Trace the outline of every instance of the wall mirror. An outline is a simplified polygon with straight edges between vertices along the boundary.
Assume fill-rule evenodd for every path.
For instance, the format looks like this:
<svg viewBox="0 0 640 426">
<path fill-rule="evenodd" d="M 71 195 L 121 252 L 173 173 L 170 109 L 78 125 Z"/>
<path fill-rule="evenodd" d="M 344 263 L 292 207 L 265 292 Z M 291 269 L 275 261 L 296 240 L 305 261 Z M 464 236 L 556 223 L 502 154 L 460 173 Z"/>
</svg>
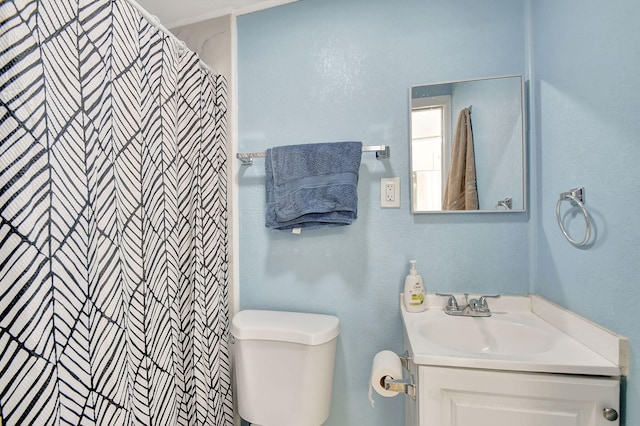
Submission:
<svg viewBox="0 0 640 426">
<path fill-rule="evenodd" d="M 426 85 L 412 86 L 410 92 L 410 144 L 411 206 L 412 213 L 493 212 L 522 212 L 526 210 L 526 159 L 524 105 L 524 81 L 521 75 L 511 75 Z"/>
</svg>

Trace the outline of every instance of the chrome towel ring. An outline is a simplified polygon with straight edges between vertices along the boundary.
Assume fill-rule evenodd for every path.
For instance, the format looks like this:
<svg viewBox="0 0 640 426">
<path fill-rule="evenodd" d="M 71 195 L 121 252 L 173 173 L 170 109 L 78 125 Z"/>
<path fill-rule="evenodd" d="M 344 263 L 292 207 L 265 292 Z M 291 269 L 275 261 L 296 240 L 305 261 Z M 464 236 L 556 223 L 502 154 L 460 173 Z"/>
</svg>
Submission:
<svg viewBox="0 0 640 426">
<path fill-rule="evenodd" d="M 556 213 L 558 224 L 565 238 L 572 244 L 577 247 L 585 246 L 589 241 L 591 234 L 591 219 L 584 205 L 584 187 L 577 187 L 579 188 L 574 188 L 567 192 L 560 193 L 560 196 L 556 206 Z M 572 206 L 578 206 L 581 210 L 585 219 L 586 225 L 586 231 L 584 239 L 581 241 L 574 240 L 568 233 L 563 224 L 561 216 L 561 205 L 563 201 L 569 199 Z"/>
<path fill-rule="evenodd" d="M 513 203 L 512 198 L 508 197 L 504 199 L 499 201 L 498 201 L 494 207 L 496 210 L 500 207 L 502 207 L 506 210 L 512 210 Z"/>
</svg>

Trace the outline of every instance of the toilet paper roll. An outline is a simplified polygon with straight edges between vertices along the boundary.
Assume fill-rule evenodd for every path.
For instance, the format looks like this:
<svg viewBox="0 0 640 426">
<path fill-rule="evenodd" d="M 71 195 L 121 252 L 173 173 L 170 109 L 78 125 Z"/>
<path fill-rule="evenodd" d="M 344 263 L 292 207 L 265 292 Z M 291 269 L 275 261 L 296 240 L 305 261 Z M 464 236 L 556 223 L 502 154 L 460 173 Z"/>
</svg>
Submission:
<svg viewBox="0 0 640 426">
<path fill-rule="evenodd" d="M 399 356 L 395 353 L 389 350 L 385 350 L 379 352 L 374 356 L 371 373 L 369 389 L 369 399 L 373 408 L 374 404 L 374 401 L 372 397 L 372 390 L 384 397 L 392 397 L 397 396 L 398 392 L 386 390 L 384 387 L 384 381 L 385 377 L 389 377 L 389 380 L 397 380 L 402 379 L 402 364 Z"/>
</svg>

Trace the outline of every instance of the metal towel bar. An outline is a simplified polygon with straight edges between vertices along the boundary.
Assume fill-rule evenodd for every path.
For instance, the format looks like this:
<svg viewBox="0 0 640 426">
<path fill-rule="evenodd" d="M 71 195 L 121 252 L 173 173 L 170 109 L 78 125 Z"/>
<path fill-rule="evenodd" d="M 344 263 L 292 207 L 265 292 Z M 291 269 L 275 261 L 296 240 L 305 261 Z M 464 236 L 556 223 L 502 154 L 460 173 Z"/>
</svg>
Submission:
<svg viewBox="0 0 640 426">
<path fill-rule="evenodd" d="M 362 152 L 376 152 L 376 159 L 383 159 L 390 158 L 390 150 L 389 146 L 383 145 L 379 145 L 375 146 L 363 146 Z M 253 158 L 264 158 L 267 154 L 264 152 L 254 152 L 250 153 L 237 153 L 236 158 L 240 160 L 242 165 L 253 165 Z"/>
</svg>

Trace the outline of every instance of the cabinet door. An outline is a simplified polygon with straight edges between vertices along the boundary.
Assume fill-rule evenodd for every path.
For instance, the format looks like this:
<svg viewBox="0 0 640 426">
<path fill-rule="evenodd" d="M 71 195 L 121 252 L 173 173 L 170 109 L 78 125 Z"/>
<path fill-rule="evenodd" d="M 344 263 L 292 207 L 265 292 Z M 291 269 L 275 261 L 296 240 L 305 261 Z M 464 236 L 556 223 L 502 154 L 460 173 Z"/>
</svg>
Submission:
<svg viewBox="0 0 640 426">
<path fill-rule="evenodd" d="M 525 373 L 420 366 L 419 371 L 419 426 L 541 426 L 617 426 L 620 422 L 606 420 L 603 415 L 603 408 L 612 408 L 619 412 L 619 380 L 615 378 Z"/>
</svg>

